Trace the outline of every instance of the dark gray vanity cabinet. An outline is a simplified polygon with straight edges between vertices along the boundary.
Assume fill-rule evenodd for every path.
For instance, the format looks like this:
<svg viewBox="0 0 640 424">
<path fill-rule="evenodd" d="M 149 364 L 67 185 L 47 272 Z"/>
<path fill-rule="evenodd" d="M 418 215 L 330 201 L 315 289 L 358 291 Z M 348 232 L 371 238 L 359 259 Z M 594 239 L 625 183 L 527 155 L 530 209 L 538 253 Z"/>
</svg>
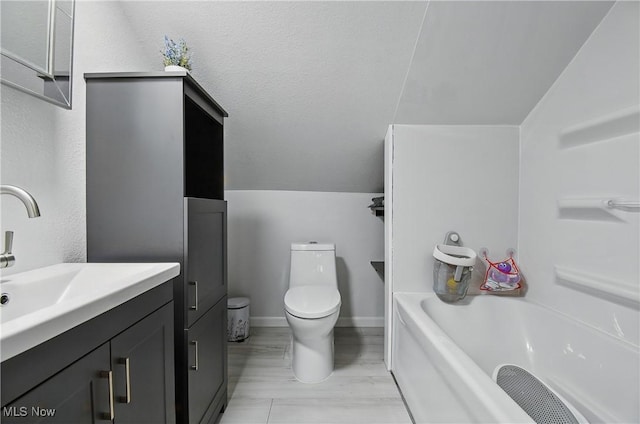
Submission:
<svg viewBox="0 0 640 424">
<path fill-rule="evenodd" d="M 146 73 L 85 74 L 87 86 L 87 230 L 88 260 L 94 262 L 180 262 L 181 273 L 174 282 L 175 326 L 176 410 L 178 423 L 206 423 L 215 421 L 227 402 L 226 312 L 227 274 L 227 222 L 223 188 L 223 123 L 227 114 L 187 72 Z"/>
<path fill-rule="evenodd" d="M 114 408 L 115 424 L 131 424 L 175 422 L 174 388 L 169 385 L 174 383 L 174 357 L 165 353 L 173 351 L 173 306 L 171 303 L 112 339 L 110 343 L 111 353 L 111 370 L 113 370 L 114 394 Z"/>
<path fill-rule="evenodd" d="M 3 405 L 2 418 L 2 423 L 20 423 L 31 422 L 43 416 L 43 422 L 60 424 L 77 423 L 90 423 L 108 418 L 110 413 L 108 378 L 110 359 L 109 345 L 106 343 L 58 373 L 49 380 L 8 405 Z M 105 374 L 100 374 L 103 369 Z"/>
<path fill-rule="evenodd" d="M 111 422 L 115 424 L 175 423 L 175 378 L 174 363 L 172 282 L 167 282 L 127 302 L 14 357 L 2 362 L 2 423 L 28 423 L 35 422 L 69 424 Z"/>
<path fill-rule="evenodd" d="M 182 390 L 190 394 L 184 403 L 188 405 L 190 417 L 206 417 L 208 413 L 208 407 L 211 402 L 210 393 L 218 393 L 212 403 L 217 404 L 223 401 L 226 403 L 226 368 L 220 365 L 226 362 L 226 318 L 227 312 L 226 297 L 223 302 L 219 302 L 187 331 L 186 335 L 189 346 L 189 363 L 190 373 Z M 220 339 L 225 339 L 225 344 L 220 344 Z"/>
</svg>

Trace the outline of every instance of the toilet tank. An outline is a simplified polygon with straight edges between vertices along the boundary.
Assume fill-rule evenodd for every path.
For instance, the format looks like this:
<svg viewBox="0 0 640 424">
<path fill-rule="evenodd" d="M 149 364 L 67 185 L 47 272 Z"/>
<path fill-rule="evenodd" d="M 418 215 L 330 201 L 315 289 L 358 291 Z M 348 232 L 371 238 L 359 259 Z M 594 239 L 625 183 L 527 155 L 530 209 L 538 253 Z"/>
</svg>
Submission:
<svg viewBox="0 0 640 424">
<path fill-rule="evenodd" d="M 292 243 L 291 248 L 291 261 L 289 287 L 304 285 L 331 285 L 337 288 L 337 279 L 335 257 L 335 244 L 331 243 L 311 243 Z"/>
</svg>

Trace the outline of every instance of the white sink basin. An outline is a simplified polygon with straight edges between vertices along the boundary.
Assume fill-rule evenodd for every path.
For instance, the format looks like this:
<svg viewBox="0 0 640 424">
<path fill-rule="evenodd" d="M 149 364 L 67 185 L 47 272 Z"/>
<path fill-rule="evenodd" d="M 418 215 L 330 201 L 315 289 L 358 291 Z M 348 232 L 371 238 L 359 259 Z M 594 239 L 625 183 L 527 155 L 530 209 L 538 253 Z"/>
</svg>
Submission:
<svg viewBox="0 0 640 424">
<path fill-rule="evenodd" d="M 0 288 L 4 299 L 9 301 L 0 307 L 0 356 L 3 361 L 21 353 L 133 298 L 178 275 L 180 268 L 179 263 L 63 263 L 26 272 L 2 277 L 0 281 Z"/>
</svg>

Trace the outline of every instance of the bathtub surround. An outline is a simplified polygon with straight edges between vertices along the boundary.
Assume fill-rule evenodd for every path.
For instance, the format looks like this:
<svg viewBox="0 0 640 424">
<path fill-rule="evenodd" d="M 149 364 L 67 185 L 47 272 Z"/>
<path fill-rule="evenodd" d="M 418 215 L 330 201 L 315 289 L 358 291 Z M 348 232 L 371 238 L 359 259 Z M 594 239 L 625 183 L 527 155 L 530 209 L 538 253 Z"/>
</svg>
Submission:
<svg viewBox="0 0 640 424">
<path fill-rule="evenodd" d="M 382 326 L 384 285 L 369 261 L 383 259 L 384 225 L 382 219 L 373 215 L 367 207 L 379 193 L 348 193 L 280 191 L 227 190 L 224 197 L 228 202 L 228 224 L 229 290 L 230 296 L 247 296 L 252 299 L 251 316 L 252 326 L 286 326 L 283 298 L 288 286 L 290 259 L 290 246 L 292 242 L 303 241 L 333 242 L 336 246 L 336 260 L 339 289 L 342 301 L 338 326 Z"/>
<path fill-rule="evenodd" d="M 396 275 L 407 274 L 407 266 L 396 265 L 406 254 L 393 243 L 422 217 L 415 216 L 412 222 L 400 220 L 403 181 L 394 167 L 404 158 L 398 144 L 387 141 L 385 187 L 387 204 L 395 205 L 386 214 L 387 279 L 394 278 L 386 293 L 387 329 L 393 328 L 393 345 L 387 344 L 386 356 L 417 422 L 456 422 L 481 421 L 522 422 L 528 419 L 490 378 L 498 364 L 513 363 L 529 370 L 578 409 L 591 422 L 638 422 L 639 373 L 640 245 L 640 214 L 636 208 L 605 206 L 610 199 L 637 202 L 640 194 L 640 4 L 636 2 L 617 2 L 519 128 L 519 182 L 514 189 L 518 205 L 513 210 L 517 218 L 518 262 L 528 284 L 526 299 L 511 299 L 488 296 L 478 297 L 463 305 L 447 305 L 416 284 L 412 274 L 397 280 Z M 416 170 L 422 185 L 434 190 L 426 171 Z M 489 194 L 502 200 L 495 184 L 489 187 Z M 414 198 L 408 205 L 416 209 L 427 207 Z M 408 291 L 420 291 L 424 293 L 397 293 L 396 285 Z M 386 140 L 394 139 L 397 126 L 393 126 Z M 440 216 L 448 224 L 455 216 Z M 488 164 L 486 154 L 477 159 Z M 476 178 L 477 183 L 485 186 L 482 178 Z M 473 228 L 482 228 L 478 221 Z"/>
<path fill-rule="evenodd" d="M 640 256 L 640 214 L 637 210 L 609 209 L 599 206 L 610 198 L 623 198 L 638 201 L 640 194 L 640 29 L 638 20 L 640 3 L 618 1 L 548 92 L 521 125 L 520 219 L 519 228 L 519 263 L 524 274 L 531 282 L 528 294 L 530 299 L 572 316 L 615 336 L 638 345 L 640 334 L 638 314 L 640 293 L 640 269 L 637 261 Z"/>
<path fill-rule="evenodd" d="M 485 246 L 495 255 L 501 255 L 510 247 L 515 248 L 517 241 L 518 128 L 509 126 L 428 126 L 392 125 L 386 143 L 392 143 L 393 155 L 393 184 L 385 187 L 387 207 L 393 209 L 393 220 L 385 220 L 385 225 L 393 225 L 394 234 L 388 247 L 394 250 L 386 262 L 392 261 L 394 291 L 432 291 L 432 253 L 435 245 L 443 242 L 447 231 L 455 231 L 462 237 L 462 245 L 476 251 Z"/>
<path fill-rule="evenodd" d="M 456 231 L 462 239 L 462 245 L 477 251 L 482 247 L 487 247 L 492 254 L 501 255 L 509 248 L 514 248 L 517 242 L 518 190 L 518 128 L 513 126 L 485 126 L 391 125 L 385 141 L 385 205 L 385 317 L 387 328 L 391 329 L 393 312 L 392 297 L 394 292 L 433 292 L 433 250 L 435 245 L 442 243 L 448 231 Z M 471 277 L 469 294 L 477 294 L 484 275 L 484 269 L 479 259 Z M 387 331 L 385 339 L 385 359 L 391 368 L 391 332 Z"/>
</svg>

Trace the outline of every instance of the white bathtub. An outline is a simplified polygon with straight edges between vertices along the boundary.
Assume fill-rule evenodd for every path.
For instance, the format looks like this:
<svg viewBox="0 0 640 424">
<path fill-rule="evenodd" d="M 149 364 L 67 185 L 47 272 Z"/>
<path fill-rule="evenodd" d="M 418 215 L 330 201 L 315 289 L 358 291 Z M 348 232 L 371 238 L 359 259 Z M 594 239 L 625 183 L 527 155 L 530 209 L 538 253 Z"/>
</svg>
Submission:
<svg viewBox="0 0 640 424">
<path fill-rule="evenodd" d="M 471 297 L 468 304 L 446 304 L 432 294 L 412 293 L 396 293 L 394 297 L 394 321 L 392 369 L 416 423 L 469 422 L 513 423 L 532 422 L 530 418 L 491 378 L 496 367 L 505 363 L 517 365 L 528 370 L 572 404 L 590 422 L 640 423 L 640 359 L 638 346 L 628 343 L 548 309 L 522 299 L 504 298 L 489 295 Z"/>
</svg>

